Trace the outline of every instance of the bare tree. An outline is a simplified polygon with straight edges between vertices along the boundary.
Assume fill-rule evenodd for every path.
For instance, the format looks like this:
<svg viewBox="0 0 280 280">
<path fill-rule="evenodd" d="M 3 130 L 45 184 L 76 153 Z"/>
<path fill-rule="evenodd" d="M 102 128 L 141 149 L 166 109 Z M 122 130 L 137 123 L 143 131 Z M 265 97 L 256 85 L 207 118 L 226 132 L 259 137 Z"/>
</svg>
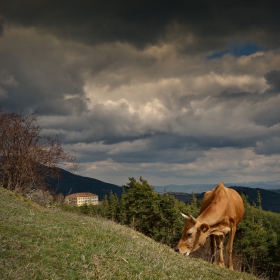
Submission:
<svg viewBox="0 0 280 280">
<path fill-rule="evenodd" d="M 6 113 L 0 106 L 0 183 L 3 187 L 16 192 L 23 193 L 27 192 L 33 188 L 42 189 L 46 188 L 48 178 L 60 178 L 60 171 L 59 167 L 66 164 L 73 171 L 77 168 L 76 159 L 70 152 L 64 151 L 58 137 L 40 136 L 42 128 L 38 123 L 38 117 L 34 114 L 27 114 L 22 110 L 19 114 L 13 113 Z"/>
</svg>

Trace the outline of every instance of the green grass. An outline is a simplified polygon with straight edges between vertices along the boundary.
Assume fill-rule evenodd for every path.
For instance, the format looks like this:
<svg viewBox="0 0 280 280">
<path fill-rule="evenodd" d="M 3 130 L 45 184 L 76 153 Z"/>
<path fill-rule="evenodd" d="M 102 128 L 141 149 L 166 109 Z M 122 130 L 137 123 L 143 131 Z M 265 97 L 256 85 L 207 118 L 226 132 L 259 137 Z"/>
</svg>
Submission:
<svg viewBox="0 0 280 280">
<path fill-rule="evenodd" d="M 230 271 L 194 258 L 187 258 L 174 252 L 171 248 L 160 244 L 143 235 L 128 228 L 106 220 L 60 211 L 47 210 L 28 200 L 13 194 L 0 187 L 0 279 L 85 279 L 256 279 L 252 276 L 244 273 Z"/>
</svg>

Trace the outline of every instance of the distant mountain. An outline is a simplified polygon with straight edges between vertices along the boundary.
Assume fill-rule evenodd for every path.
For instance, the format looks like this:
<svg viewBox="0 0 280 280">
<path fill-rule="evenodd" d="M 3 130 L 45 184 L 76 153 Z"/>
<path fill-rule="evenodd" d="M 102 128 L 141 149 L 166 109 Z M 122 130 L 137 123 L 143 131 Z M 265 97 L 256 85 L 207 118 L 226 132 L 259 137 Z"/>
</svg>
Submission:
<svg viewBox="0 0 280 280">
<path fill-rule="evenodd" d="M 165 190 L 178 193 L 197 193 L 204 192 L 208 190 L 210 190 L 216 187 L 216 185 L 214 184 L 191 184 L 187 185 L 174 185 L 158 186 L 154 186 L 154 189 L 156 192 L 163 193 Z"/>
<path fill-rule="evenodd" d="M 257 188 L 251 188 L 240 186 L 233 186 L 232 188 L 236 190 L 237 192 L 241 194 L 242 193 L 247 196 L 248 196 L 248 202 L 251 204 L 256 203 L 257 205 L 257 200 L 258 192 L 260 192 L 260 194 L 262 201 L 262 209 L 268 211 L 277 212 L 275 213 L 280 213 L 280 193 L 276 192 L 273 190 L 268 190 Z"/>
<path fill-rule="evenodd" d="M 109 196 L 110 192 L 111 191 L 121 198 L 122 191 L 122 187 L 112 184 L 103 182 L 96 179 L 73 174 L 65 170 L 61 169 L 62 177 L 60 180 L 49 180 L 50 188 L 52 190 L 57 194 L 61 193 L 65 196 L 71 193 L 84 192 L 90 192 L 95 194 L 99 196 L 99 200 L 103 199 L 105 195 Z"/>
<path fill-rule="evenodd" d="M 210 190 L 216 187 L 219 182 L 215 183 L 217 184 L 196 184 L 176 185 L 154 186 L 155 191 L 158 192 L 164 192 L 165 188 L 168 191 L 175 192 L 190 193 L 194 192 L 195 193 L 206 192 L 204 191 Z M 252 188 L 257 188 L 277 191 L 277 189 L 280 190 L 280 180 L 276 180 L 278 181 L 268 181 L 250 182 L 234 183 L 230 183 L 224 182 L 224 183 L 227 187 L 236 186 L 240 186 Z"/>
<path fill-rule="evenodd" d="M 280 189 L 277 190 L 271 189 L 268 190 L 278 193 L 280 193 Z"/>
<path fill-rule="evenodd" d="M 240 186 L 232 186 L 231 188 L 235 189 L 239 194 L 243 194 L 247 196 L 248 198 L 248 202 L 252 205 L 253 203 L 257 204 L 258 191 L 260 193 L 262 201 L 262 209 L 266 211 L 270 211 L 278 213 L 280 213 L 280 192 L 276 190 L 268 190 L 257 188 L 252 188 Z M 179 200 L 184 202 L 188 202 L 191 198 L 191 194 L 190 193 L 178 192 L 174 192 L 173 194 L 175 198 Z M 195 193 L 195 195 L 198 199 L 202 199 L 204 194 L 204 192 L 200 193 Z"/>
<path fill-rule="evenodd" d="M 246 182 L 238 183 L 239 186 L 242 186 L 252 188 L 257 188 L 271 190 L 275 190 L 280 189 L 280 180 L 276 180 L 278 181 L 268 181 L 250 182 Z M 237 183 L 230 183 L 227 185 L 232 186 L 237 185 Z"/>
<path fill-rule="evenodd" d="M 190 201 L 191 200 L 192 194 L 191 193 L 175 192 L 171 194 L 173 194 L 173 195 L 177 200 L 185 202 L 185 203 Z M 195 197 L 200 200 L 201 199 L 203 199 L 204 193 L 204 192 L 202 193 L 194 193 Z"/>
</svg>

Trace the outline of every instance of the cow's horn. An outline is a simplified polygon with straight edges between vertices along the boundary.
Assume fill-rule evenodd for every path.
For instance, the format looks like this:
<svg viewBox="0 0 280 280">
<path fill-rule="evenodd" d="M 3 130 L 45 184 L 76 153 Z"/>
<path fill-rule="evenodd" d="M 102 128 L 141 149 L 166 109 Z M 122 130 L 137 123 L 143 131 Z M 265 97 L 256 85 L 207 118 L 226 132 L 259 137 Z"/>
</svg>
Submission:
<svg viewBox="0 0 280 280">
<path fill-rule="evenodd" d="M 182 213 L 181 214 L 182 216 L 187 219 L 190 218 L 188 216 Z"/>
<path fill-rule="evenodd" d="M 191 214 L 190 217 L 195 223 L 196 221 L 196 220 Z"/>
</svg>

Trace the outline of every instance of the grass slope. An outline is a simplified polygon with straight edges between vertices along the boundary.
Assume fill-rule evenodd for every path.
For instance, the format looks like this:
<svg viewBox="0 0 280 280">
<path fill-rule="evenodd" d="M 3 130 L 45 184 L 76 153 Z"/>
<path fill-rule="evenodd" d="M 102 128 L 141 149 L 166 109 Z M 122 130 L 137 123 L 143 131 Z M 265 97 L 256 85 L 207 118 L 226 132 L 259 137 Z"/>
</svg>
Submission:
<svg viewBox="0 0 280 280">
<path fill-rule="evenodd" d="M 85 279 L 255 279 L 253 276 L 220 268 L 197 259 L 187 258 L 175 253 L 171 249 L 156 242 L 131 229 L 106 220 L 89 217 L 60 211 L 47 210 L 28 200 L 13 194 L 0 187 L 0 279 Z"/>
</svg>

